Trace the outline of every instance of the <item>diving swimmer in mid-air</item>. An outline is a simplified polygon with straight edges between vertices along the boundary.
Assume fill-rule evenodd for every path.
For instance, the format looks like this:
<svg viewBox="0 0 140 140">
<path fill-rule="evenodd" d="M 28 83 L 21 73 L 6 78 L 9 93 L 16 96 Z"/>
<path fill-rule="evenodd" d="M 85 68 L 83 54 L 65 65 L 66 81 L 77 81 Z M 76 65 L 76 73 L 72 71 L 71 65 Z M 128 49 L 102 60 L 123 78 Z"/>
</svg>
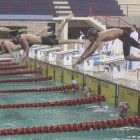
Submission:
<svg viewBox="0 0 140 140">
<path fill-rule="evenodd" d="M 136 48 L 140 49 L 140 44 L 132 38 L 130 36 L 126 31 L 119 29 L 115 28 L 100 32 L 96 29 L 94 28 L 92 28 L 88 30 L 87 35 L 88 38 L 90 42 L 89 46 L 87 48 L 75 64 L 75 65 L 78 64 L 82 63 L 82 61 L 92 55 L 101 44 L 103 42 L 110 41 L 118 38 L 119 39 L 122 41 L 123 45 L 123 50 L 124 56 L 126 60 L 136 61 L 140 61 L 140 57 L 135 56 L 131 56 L 130 53 L 130 46 L 136 47 Z"/>
<path fill-rule="evenodd" d="M 64 27 L 69 21 L 73 16 L 73 14 L 71 13 L 62 24 L 58 30 L 57 29 L 56 33 L 50 35 L 44 36 L 42 37 L 30 34 L 18 34 L 13 37 L 12 41 L 7 43 L 5 42 L 1 48 L 2 48 L 0 54 L 4 53 L 4 51 L 10 52 L 13 57 L 12 52 L 9 48 L 11 47 L 11 42 L 14 44 L 15 45 L 21 45 L 21 49 L 25 50 L 24 51 L 22 61 L 23 64 L 25 60 L 26 61 L 27 56 L 28 58 L 29 50 L 31 45 L 29 44 L 38 44 L 54 46 L 55 45 L 65 44 L 76 43 L 83 44 L 83 41 L 77 40 L 60 40 L 57 38 L 61 36 L 60 35 Z"/>
</svg>

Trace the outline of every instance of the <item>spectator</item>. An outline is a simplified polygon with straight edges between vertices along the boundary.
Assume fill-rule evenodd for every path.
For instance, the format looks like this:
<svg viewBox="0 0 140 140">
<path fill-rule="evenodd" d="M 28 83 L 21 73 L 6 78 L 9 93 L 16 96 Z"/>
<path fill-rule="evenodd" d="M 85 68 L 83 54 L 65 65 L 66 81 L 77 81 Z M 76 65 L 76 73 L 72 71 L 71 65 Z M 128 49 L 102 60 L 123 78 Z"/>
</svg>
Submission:
<svg viewBox="0 0 140 140">
<path fill-rule="evenodd" d="M 105 42 L 103 47 L 102 52 L 108 56 L 112 55 L 113 57 L 114 55 L 114 50 L 115 46 L 113 45 L 115 45 L 114 40 L 110 41 Z"/>
<path fill-rule="evenodd" d="M 85 36 L 83 32 L 83 31 L 80 30 L 80 38 L 79 39 L 85 43 Z M 82 55 L 84 51 L 84 44 L 79 44 L 79 53 Z"/>
</svg>

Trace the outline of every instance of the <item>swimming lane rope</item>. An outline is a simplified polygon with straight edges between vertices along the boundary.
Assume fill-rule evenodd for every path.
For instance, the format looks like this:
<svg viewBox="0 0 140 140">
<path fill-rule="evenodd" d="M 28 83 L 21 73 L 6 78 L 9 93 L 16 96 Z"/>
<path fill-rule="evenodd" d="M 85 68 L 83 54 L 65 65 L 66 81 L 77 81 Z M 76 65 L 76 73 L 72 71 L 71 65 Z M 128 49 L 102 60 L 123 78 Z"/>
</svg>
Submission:
<svg viewBox="0 0 140 140">
<path fill-rule="evenodd" d="M 0 63 L 0 66 L 4 66 L 15 65 L 19 65 L 19 63 Z"/>
<path fill-rule="evenodd" d="M 138 116 L 134 117 L 133 117 L 121 119 L 108 120 L 98 121 L 85 122 L 70 124 L 63 124 L 48 126 L 40 126 L 19 128 L 13 129 L 14 128 L 0 130 L 0 136 L 2 136 L 7 135 L 5 136 L 12 135 L 19 135 L 34 134 L 49 133 L 53 133 L 70 132 L 74 132 L 96 130 L 116 128 L 128 126 L 132 126 L 140 124 L 140 117 Z"/>
<path fill-rule="evenodd" d="M 6 67 L 0 67 L 0 70 L 8 70 L 21 69 L 26 69 L 27 67 L 27 65 L 22 65 L 24 66 L 18 66 Z"/>
<path fill-rule="evenodd" d="M 23 89 L 9 90 L 0 90 L 0 93 L 15 93 L 28 92 L 40 92 L 53 91 L 63 91 L 73 89 L 77 87 L 74 85 L 65 85 L 65 86 L 51 87 L 44 88 L 30 89 Z"/>
<path fill-rule="evenodd" d="M 40 73 L 43 71 L 41 70 L 26 70 L 24 71 L 19 71 L 5 72 L 0 72 L 0 76 L 12 75 L 16 75 L 27 74 Z"/>
<path fill-rule="evenodd" d="M 8 59 L 6 60 L 0 60 L 0 63 L 7 62 L 11 62 L 12 60 L 13 59 Z"/>
<path fill-rule="evenodd" d="M 99 102 L 104 101 L 106 100 L 105 96 L 93 96 L 95 97 L 82 98 L 69 100 L 57 101 L 48 102 L 32 103 L 16 104 L 10 104 L 0 105 L 0 108 L 6 109 L 9 108 L 27 108 L 42 107 L 47 107 L 62 106 L 71 106 L 85 104 L 95 103 Z"/>
<path fill-rule="evenodd" d="M 47 76 L 49 77 L 40 77 L 34 78 L 20 79 L 12 79 L 4 80 L 0 80 L 0 83 L 13 82 L 32 82 L 43 81 L 52 80 L 52 76 Z"/>
</svg>

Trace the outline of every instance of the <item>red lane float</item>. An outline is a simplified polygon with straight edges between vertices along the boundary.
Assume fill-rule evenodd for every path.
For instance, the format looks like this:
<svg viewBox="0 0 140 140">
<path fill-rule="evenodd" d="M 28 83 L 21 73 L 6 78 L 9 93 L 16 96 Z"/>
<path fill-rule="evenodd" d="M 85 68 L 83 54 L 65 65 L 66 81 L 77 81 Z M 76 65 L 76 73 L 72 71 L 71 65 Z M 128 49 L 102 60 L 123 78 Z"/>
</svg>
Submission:
<svg viewBox="0 0 140 140">
<path fill-rule="evenodd" d="M 83 131 L 96 130 L 116 128 L 128 126 L 132 126 L 140 124 L 140 117 L 136 116 L 137 117 L 133 117 L 121 119 L 107 120 L 99 121 L 85 122 L 70 124 L 64 124 L 48 126 L 40 126 L 19 128 L 13 129 L 14 128 L 0 130 L 0 136 L 17 135 L 35 134 L 48 133 L 53 133 L 70 132 L 76 132 Z"/>
<path fill-rule="evenodd" d="M 0 90 L 0 93 L 15 93 L 28 92 L 40 92 L 53 91 L 63 91 L 72 89 L 76 88 L 76 85 L 65 85 L 65 86 L 51 87 L 44 88 L 30 89 L 24 89 L 10 90 Z"/>
<path fill-rule="evenodd" d="M 19 71 L 5 72 L 0 72 L 0 76 L 12 75 L 16 75 L 27 74 L 40 73 L 43 71 L 41 70 L 26 70 L 24 71 Z"/>
<path fill-rule="evenodd" d="M 32 82 L 43 81 L 52 80 L 52 76 L 47 76 L 49 77 L 44 77 L 34 78 L 20 79 L 12 79 L 4 80 L 0 80 L 0 83 L 13 82 Z"/>
<path fill-rule="evenodd" d="M 1 63 L 0 66 L 4 66 L 15 65 L 19 65 L 19 63 Z"/>
<path fill-rule="evenodd" d="M 21 69 L 26 69 L 27 67 L 27 65 L 22 65 L 24 66 L 18 66 L 6 67 L 0 67 L 0 70 L 8 70 Z"/>
<path fill-rule="evenodd" d="M 8 59 L 6 60 L 0 60 L 0 63 L 5 62 L 11 62 L 12 60 L 13 59 Z"/>
<path fill-rule="evenodd" d="M 95 103 L 99 102 L 104 101 L 106 100 L 105 96 L 95 96 L 93 97 L 83 98 L 70 100 L 56 101 L 48 102 L 32 103 L 16 104 L 10 104 L 0 105 L 0 108 L 5 108 L 3 109 L 10 108 L 26 108 L 41 107 L 47 107 L 62 106 L 70 106 L 77 105 L 86 104 Z"/>
</svg>

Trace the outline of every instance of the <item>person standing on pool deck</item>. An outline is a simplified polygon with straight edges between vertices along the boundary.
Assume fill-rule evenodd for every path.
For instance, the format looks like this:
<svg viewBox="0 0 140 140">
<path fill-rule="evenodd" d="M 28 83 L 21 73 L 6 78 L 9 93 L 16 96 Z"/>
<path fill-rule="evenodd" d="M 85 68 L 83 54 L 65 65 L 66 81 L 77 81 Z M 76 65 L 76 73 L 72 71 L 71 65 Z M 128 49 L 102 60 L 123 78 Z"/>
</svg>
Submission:
<svg viewBox="0 0 140 140">
<path fill-rule="evenodd" d="M 97 29 L 93 28 L 92 28 L 88 30 L 87 35 L 88 38 L 90 42 L 89 46 L 87 48 L 79 59 L 75 64 L 75 65 L 78 64 L 82 63 L 82 61 L 92 55 L 101 44 L 103 42 L 109 41 L 112 40 L 119 38 L 123 43 L 123 50 L 124 56 L 126 60 L 136 61 L 140 61 L 140 57 L 135 56 L 131 56 L 130 53 L 130 46 L 132 46 L 136 48 L 140 49 L 140 44 L 132 38 L 130 36 L 126 31 L 119 29 L 115 28 L 106 30 L 106 31 L 99 32 Z"/>
<path fill-rule="evenodd" d="M 84 44 L 79 44 L 79 51 L 80 55 L 82 55 L 84 51 Z M 85 42 L 85 36 L 82 30 L 80 30 L 80 38 L 79 39 L 84 42 Z"/>
<path fill-rule="evenodd" d="M 131 37 L 137 41 L 138 41 L 138 33 L 136 29 L 136 25 L 134 25 L 131 27 L 131 31 L 132 31 L 130 35 L 130 37 Z M 138 49 L 132 46 L 131 45 L 130 54 L 130 55 L 137 56 L 138 54 Z M 136 70 L 137 66 L 137 62 L 132 62 L 132 69 L 135 70 Z"/>
<path fill-rule="evenodd" d="M 121 118 L 125 118 L 130 117 L 130 114 L 127 112 L 130 107 L 130 105 L 126 102 L 121 102 L 119 106 L 119 113 Z"/>
<path fill-rule="evenodd" d="M 29 52 L 29 43 L 32 44 L 37 44 L 48 45 L 52 46 L 56 45 L 65 44 L 76 43 L 83 44 L 83 41 L 77 40 L 60 40 L 56 38 L 60 37 L 60 35 L 64 27 L 69 21 L 73 16 L 72 12 L 66 19 L 60 27 L 55 34 L 49 35 L 51 36 L 40 37 L 30 34 L 26 34 L 18 35 L 13 38 L 13 43 L 16 44 L 20 44 L 21 46 L 24 51 L 22 62 L 23 64 L 24 62 L 28 56 Z"/>
</svg>

